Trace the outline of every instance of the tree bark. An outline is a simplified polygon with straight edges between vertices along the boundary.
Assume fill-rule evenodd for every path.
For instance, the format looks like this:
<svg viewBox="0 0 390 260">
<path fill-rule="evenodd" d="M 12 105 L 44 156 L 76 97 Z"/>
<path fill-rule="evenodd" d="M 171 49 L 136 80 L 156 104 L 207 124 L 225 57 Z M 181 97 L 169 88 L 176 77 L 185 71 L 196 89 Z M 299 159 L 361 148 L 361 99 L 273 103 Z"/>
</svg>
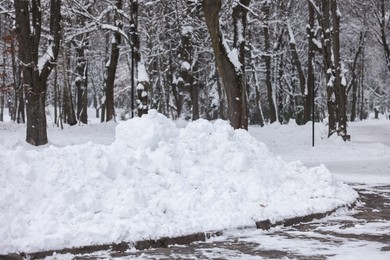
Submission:
<svg viewBox="0 0 390 260">
<path fill-rule="evenodd" d="M 270 4 L 268 1 L 264 1 L 262 8 L 264 15 L 265 24 L 263 28 L 264 38 L 264 49 L 265 55 L 263 56 L 265 64 L 265 78 L 267 89 L 267 97 L 269 109 L 270 123 L 272 124 L 277 120 L 275 103 L 274 99 L 274 95 L 272 83 L 272 65 L 271 46 L 270 39 L 269 26 L 268 22 L 270 18 Z"/>
<path fill-rule="evenodd" d="M 48 76 L 55 65 L 59 50 L 61 34 L 60 19 L 61 21 L 61 0 L 50 0 L 50 31 L 51 39 L 49 39 L 48 48 L 45 54 L 38 64 L 38 51 L 41 38 L 41 29 L 42 23 L 41 10 L 42 8 L 39 0 L 32 0 L 30 9 L 30 1 L 22 0 L 14 0 L 16 28 L 17 36 L 19 43 L 19 56 L 20 64 L 23 75 L 23 85 L 25 86 L 27 94 L 27 124 L 26 141 L 31 144 L 37 146 L 47 144 L 47 139 L 45 106 L 47 85 Z M 30 19 L 30 11 L 31 13 L 31 22 Z"/>
<path fill-rule="evenodd" d="M 87 80 L 88 76 L 87 65 L 87 60 L 85 56 L 85 51 L 88 47 L 89 43 L 88 42 L 88 35 L 82 35 L 76 44 L 77 61 L 76 68 L 76 73 L 77 77 L 75 81 L 77 92 L 77 116 L 78 120 L 84 124 L 88 124 L 88 120 L 87 107 L 88 107 L 87 100 L 87 88 L 88 84 Z"/>
<path fill-rule="evenodd" d="M 63 103 L 62 114 L 64 122 L 72 126 L 77 124 L 77 120 L 75 111 L 73 103 L 72 93 L 69 81 L 68 66 L 68 57 L 66 53 L 66 50 L 63 49 L 62 53 L 63 63 L 64 88 L 63 91 Z"/>
<path fill-rule="evenodd" d="M 347 137 L 347 125 L 346 104 L 347 102 L 346 87 L 343 82 L 342 77 L 342 67 L 340 54 L 341 50 L 340 43 L 340 12 L 337 4 L 337 0 L 331 0 L 331 6 L 333 34 L 333 54 L 335 70 L 335 82 L 336 104 L 337 130 L 338 135 L 340 135 L 345 141 Z"/>
<path fill-rule="evenodd" d="M 236 129 L 240 128 L 247 129 L 248 127 L 248 113 L 246 92 L 244 66 L 244 52 L 245 42 L 244 38 L 246 29 L 246 18 L 247 10 L 245 7 L 249 6 L 250 0 L 241 0 L 233 8 L 234 36 L 234 48 L 237 48 L 238 54 L 238 59 L 241 64 L 234 64 L 228 54 L 232 54 L 227 45 L 221 31 L 219 17 L 219 12 L 221 8 L 221 0 L 204 0 L 202 4 L 207 26 L 210 34 L 211 35 L 212 45 L 218 69 L 223 85 L 225 89 L 228 103 L 228 114 L 231 126 Z"/>
<path fill-rule="evenodd" d="M 356 120 L 357 114 L 358 91 L 358 72 L 357 74 L 358 61 L 359 57 L 362 53 L 364 46 L 365 42 L 366 32 L 360 32 L 359 43 L 358 49 L 356 52 L 352 66 L 351 72 L 352 74 L 351 84 L 347 91 L 347 94 L 349 91 L 351 87 L 352 89 L 352 99 L 351 116 L 350 121 L 352 122 Z"/>
<path fill-rule="evenodd" d="M 119 47 L 121 43 L 121 36 L 120 32 L 113 32 L 113 39 L 111 43 L 111 54 L 107 70 L 106 89 L 106 98 L 105 102 L 106 106 L 106 122 L 110 121 L 114 119 L 115 121 L 114 95 L 114 86 L 116 73 L 120 50 Z M 122 10 L 122 0 L 116 0 L 115 6 L 118 10 Z M 116 25 L 120 30 L 122 27 L 120 20 L 116 20 Z"/>
<path fill-rule="evenodd" d="M 322 46 L 322 53 L 324 68 L 326 76 L 326 80 L 328 116 L 328 137 L 337 132 L 337 118 L 336 111 L 337 107 L 336 102 L 335 77 L 335 71 L 334 64 L 332 60 L 333 53 L 332 52 L 331 22 L 330 17 L 330 2 L 322 0 L 322 17 L 319 17 L 320 22 L 322 29 L 322 36 L 321 40 Z"/>
<path fill-rule="evenodd" d="M 386 15 L 388 15 L 388 12 L 386 11 L 385 4 L 385 0 L 380 0 L 379 7 L 379 14 L 377 14 L 377 17 L 380 28 L 380 40 L 383 47 L 387 65 L 388 70 L 390 71 L 390 47 L 387 41 L 386 30 L 387 30 L 386 19 Z"/>
<path fill-rule="evenodd" d="M 308 2 L 309 18 L 309 27 L 307 30 L 309 36 L 308 41 L 309 41 L 308 46 L 308 60 L 306 90 L 304 102 L 304 114 L 303 123 L 310 121 L 312 109 L 314 109 L 312 102 L 314 94 L 315 84 L 314 68 L 315 50 L 315 46 L 314 42 L 315 38 L 315 12 L 313 6 Z M 314 121 L 314 118 L 311 119 Z"/>
</svg>

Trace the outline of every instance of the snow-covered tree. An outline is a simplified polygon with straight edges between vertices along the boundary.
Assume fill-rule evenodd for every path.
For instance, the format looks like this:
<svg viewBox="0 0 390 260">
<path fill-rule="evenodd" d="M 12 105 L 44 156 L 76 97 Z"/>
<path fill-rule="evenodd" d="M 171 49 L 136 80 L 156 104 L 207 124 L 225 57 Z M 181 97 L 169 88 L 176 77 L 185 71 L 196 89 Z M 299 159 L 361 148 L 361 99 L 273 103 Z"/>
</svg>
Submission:
<svg viewBox="0 0 390 260">
<path fill-rule="evenodd" d="M 245 41 L 247 25 L 247 13 L 250 0 L 233 1 L 232 8 L 232 15 L 231 20 L 233 23 L 233 45 L 231 49 L 222 31 L 222 26 L 219 14 L 222 6 L 221 0 L 216 1 L 210 0 L 203 0 L 203 10 L 208 28 L 210 34 L 216 62 L 221 80 L 225 89 L 228 103 L 228 114 L 230 123 L 235 129 L 239 128 L 248 129 L 248 114 L 245 69 Z"/>
<path fill-rule="evenodd" d="M 42 13 L 45 9 L 38 0 L 27 1 L 23 0 L 14 0 L 16 29 L 19 46 L 19 65 L 21 68 L 23 86 L 26 92 L 27 104 L 27 126 L 26 141 L 31 144 L 36 146 L 43 145 L 47 143 L 46 117 L 45 108 L 47 85 L 47 81 L 50 74 L 55 65 L 60 48 L 61 30 L 60 21 L 61 23 L 61 0 L 50 0 L 49 17 L 49 34 L 47 35 L 46 48 L 41 54 L 39 50 L 42 37 L 42 33 L 43 25 L 45 21 L 42 17 Z"/>
</svg>

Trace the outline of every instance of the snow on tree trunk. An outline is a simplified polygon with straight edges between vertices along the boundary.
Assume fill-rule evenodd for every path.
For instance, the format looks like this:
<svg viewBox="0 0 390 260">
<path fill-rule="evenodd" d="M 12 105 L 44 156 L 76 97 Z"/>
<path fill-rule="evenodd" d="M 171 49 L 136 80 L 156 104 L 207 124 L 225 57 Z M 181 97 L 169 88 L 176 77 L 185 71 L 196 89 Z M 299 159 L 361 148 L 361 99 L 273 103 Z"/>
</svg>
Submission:
<svg viewBox="0 0 390 260">
<path fill-rule="evenodd" d="M 222 33 L 219 18 L 219 12 L 221 8 L 221 0 L 204 0 L 202 4 L 208 29 L 211 36 L 212 44 L 217 65 L 222 82 L 225 89 L 228 103 L 228 114 L 232 127 L 236 129 L 241 128 L 248 129 L 248 114 L 244 66 L 244 54 L 243 52 L 245 45 L 246 19 L 247 11 L 250 1 L 248 0 L 241 0 L 235 3 L 233 7 L 234 37 L 234 45 L 231 51 Z"/>
<path fill-rule="evenodd" d="M 62 118 L 64 122 L 72 126 L 77 124 L 76 114 L 74 109 L 72 97 L 72 93 L 69 81 L 68 66 L 68 56 L 65 49 L 62 50 L 63 70 L 64 83 L 63 96 L 63 106 L 62 111 L 63 118 Z"/>
<path fill-rule="evenodd" d="M 121 34 L 118 30 L 113 33 L 113 37 L 111 43 L 111 53 L 107 68 L 107 76 L 106 81 L 105 98 L 106 120 L 107 122 L 115 119 L 114 95 L 114 86 L 116 74 L 117 67 L 119 58 L 120 49 L 119 47 L 121 43 Z M 116 0 L 115 7 L 116 5 L 115 20 L 115 26 L 120 29 L 122 28 L 122 23 L 119 19 L 118 11 L 122 9 L 122 0 Z"/>
<path fill-rule="evenodd" d="M 340 43 L 340 24 L 341 14 L 338 8 L 337 0 L 331 0 L 331 7 L 333 34 L 333 52 L 335 81 L 336 105 L 337 127 L 337 132 L 345 141 L 347 137 L 347 125 L 346 104 L 347 100 L 346 91 L 346 84 L 343 78 L 343 74 L 344 74 L 340 54 L 341 50 Z"/>
<path fill-rule="evenodd" d="M 149 78 L 143 61 L 141 57 L 140 43 L 140 39 L 138 29 L 138 15 L 139 5 L 138 0 L 130 0 L 130 25 L 132 56 L 132 73 L 135 73 L 137 76 L 136 90 L 137 94 L 137 112 L 139 117 L 142 117 L 142 115 L 147 114 L 149 109 L 149 91 L 150 87 Z"/>
<path fill-rule="evenodd" d="M 264 53 L 263 57 L 265 64 L 265 78 L 267 90 L 267 97 L 269 109 L 270 123 L 274 123 L 277 119 L 275 103 L 274 97 L 275 95 L 272 84 L 272 64 L 271 48 L 269 27 L 270 13 L 270 7 L 271 3 L 268 1 L 264 1 L 262 7 L 262 11 L 264 14 L 264 25 L 263 29 L 264 37 Z"/>
<path fill-rule="evenodd" d="M 19 58 L 23 79 L 22 83 L 26 91 L 27 105 L 27 124 L 26 141 L 31 144 L 37 146 L 47 144 L 47 139 L 45 105 L 46 100 L 47 80 L 51 71 L 54 67 L 56 62 L 59 50 L 61 34 L 60 17 L 61 19 L 61 0 L 50 0 L 50 36 L 46 50 L 43 56 L 38 59 L 38 52 L 40 45 L 42 25 L 42 9 L 40 1 L 34 1 L 14 0 L 17 39 L 19 43 Z M 31 22 L 30 19 L 30 11 L 31 13 Z"/>
</svg>

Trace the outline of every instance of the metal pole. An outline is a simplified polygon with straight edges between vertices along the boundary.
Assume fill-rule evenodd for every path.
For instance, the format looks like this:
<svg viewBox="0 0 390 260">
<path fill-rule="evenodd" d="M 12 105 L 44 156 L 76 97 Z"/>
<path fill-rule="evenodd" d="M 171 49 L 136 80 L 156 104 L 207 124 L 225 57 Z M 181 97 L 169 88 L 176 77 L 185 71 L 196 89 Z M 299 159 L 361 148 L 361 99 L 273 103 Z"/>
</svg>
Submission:
<svg viewBox="0 0 390 260">
<path fill-rule="evenodd" d="M 132 41 L 131 50 L 131 118 L 134 118 L 134 44 Z"/>
<path fill-rule="evenodd" d="M 316 146 L 315 145 L 315 80 L 313 75 L 312 90 L 312 147 Z"/>
</svg>

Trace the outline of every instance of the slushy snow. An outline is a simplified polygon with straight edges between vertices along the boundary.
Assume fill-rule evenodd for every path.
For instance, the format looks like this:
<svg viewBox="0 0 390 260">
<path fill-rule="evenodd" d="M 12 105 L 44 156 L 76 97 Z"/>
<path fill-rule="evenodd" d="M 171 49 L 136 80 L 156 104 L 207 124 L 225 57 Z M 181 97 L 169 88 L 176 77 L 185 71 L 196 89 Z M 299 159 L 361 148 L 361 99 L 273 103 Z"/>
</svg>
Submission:
<svg viewBox="0 0 390 260">
<path fill-rule="evenodd" d="M 243 130 L 233 130 L 227 122 L 220 120 L 212 123 L 202 119 L 178 128 L 171 120 L 153 110 L 148 115 L 119 123 L 116 127 L 115 140 L 109 146 L 90 142 L 62 147 L 53 145 L 37 148 L 3 139 L 0 144 L 0 254 L 19 252 L 32 252 L 115 242 L 131 242 L 168 236 L 177 236 L 199 232 L 254 225 L 256 221 L 268 219 L 272 221 L 331 210 L 337 207 L 353 203 L 358 195 L 353 189 L 339 181 L 323 166 L 308 168 L 299 162 L 286 162 L 272 154 L 265 145 Z"/>
</svg>

